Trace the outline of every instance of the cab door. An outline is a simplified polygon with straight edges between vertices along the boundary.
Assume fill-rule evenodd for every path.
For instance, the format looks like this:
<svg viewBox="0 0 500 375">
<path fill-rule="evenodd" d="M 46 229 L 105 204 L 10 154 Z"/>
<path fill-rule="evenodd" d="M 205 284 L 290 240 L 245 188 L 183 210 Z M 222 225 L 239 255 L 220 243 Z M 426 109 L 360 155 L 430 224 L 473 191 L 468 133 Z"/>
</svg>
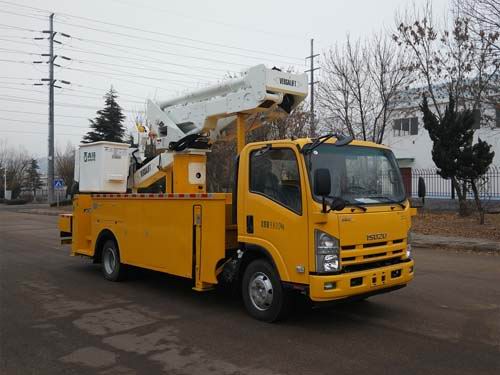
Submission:
<svg viewBox="0 0 500 375">
<path fill-rule="evenodd" d="M 282 280 L 300 283 L 307 283 L 307 276 L 309 268 L 308 259 L 308 233 L 307 208 L 305 196 L 305 175 L 302 169 L 297 149 L 291 146 L 267 146 L 252 146 L 241 155 L 239 173 L 238 200 L 238 227 L 239 241 L 249 244 L 254 244 L 266 250 L 272 257 Z"/>
</svg>

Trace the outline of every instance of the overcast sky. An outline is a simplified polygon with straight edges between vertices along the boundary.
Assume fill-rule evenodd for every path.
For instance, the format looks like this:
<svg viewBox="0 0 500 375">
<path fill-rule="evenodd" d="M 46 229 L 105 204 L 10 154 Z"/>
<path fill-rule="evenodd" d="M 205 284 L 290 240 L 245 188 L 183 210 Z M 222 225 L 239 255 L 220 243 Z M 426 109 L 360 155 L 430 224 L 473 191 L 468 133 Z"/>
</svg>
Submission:
<svg viewBox="0 0 500 375">
<path fill-rule="evenodd" d="M 72 37 L 57 36 L 56 54 L 73 60 L 56 59 L 61 66 L 55 70 L 55 78 L 70 81 L 71 85 L 56 90 L 55 124 L 56 147 L 65 147 L 67 141 L 77 145 L 88 128 L 88 121 L 103 104 L 102 97 L 112 84 L 120 96 L 119 102 L 127 115 L 126 125 L 130 128 L 135 114 L 144 109 L 145 98 L 165 99 L 221 79 L 229 72 L 237 72 L 262 62 L 269 66 L 294 67 L 299 71 L 307 69 L 304 57 L 309 54 L 310 38 L 315 38 L 316 53 L 320 53 L 337 42 L 342 42 L 348 33 L 353 37 L 368 37 L 371 33 L 393 26 L 395 11 L 409 6 L 413 0 L 346 0 L 324 1 L 214 0 L 210 1 L 192 0 L 174 1 L 152 0 L 43 0 L 0 0 L 0 139 L 7 139 L 11 146 L 23 146 L 31 153 L 40 157 L 47 156 L 47 139 L 48 87 L 32 85 L 48 75 L 47 63 L 33 65 L 32 61 L 47 61 L 40 54 L 48 52 L 48 40 L 33 40 L 43 36 L 41 30 L 47 30 L 49 10 L 55 13 L 54 29 Z M 447 0 L 433 0 L 435 14 L 446 12 Z"/>
</svg>

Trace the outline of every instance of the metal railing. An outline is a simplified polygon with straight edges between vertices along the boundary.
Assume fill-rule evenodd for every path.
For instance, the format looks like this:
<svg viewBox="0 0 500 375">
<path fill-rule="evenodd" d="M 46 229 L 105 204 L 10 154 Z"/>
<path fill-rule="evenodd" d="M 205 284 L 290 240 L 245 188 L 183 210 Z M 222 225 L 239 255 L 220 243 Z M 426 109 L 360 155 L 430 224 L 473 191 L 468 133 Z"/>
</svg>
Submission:
<svg viewBox="0 0 500 375">
<path fill-rule="evenodd" d="M 419 177 L 423 178 L 426 184 L 426 197 L 432 198 L 451 199 L 456 199 L 456 194 L 453 190 L 451 180 L 442 178 L 437 172 L 437 169 L 433 168 L 429 169 L 416 169 L 412 168 L 411 173 L 411 191 L 408 193 L 408 186 L 406 187 L 408 195 L 415 197 L 417 196 L 418 188 L 418 183 Z M 487 172 L 478 183 L 478 188 L 481 199 L 500 199 L 500 166 L 490 166 Z M 468 199 L 473 199 L 473 195 L 472 190 L 468 187 L 467 196 Z"/>
</svg>

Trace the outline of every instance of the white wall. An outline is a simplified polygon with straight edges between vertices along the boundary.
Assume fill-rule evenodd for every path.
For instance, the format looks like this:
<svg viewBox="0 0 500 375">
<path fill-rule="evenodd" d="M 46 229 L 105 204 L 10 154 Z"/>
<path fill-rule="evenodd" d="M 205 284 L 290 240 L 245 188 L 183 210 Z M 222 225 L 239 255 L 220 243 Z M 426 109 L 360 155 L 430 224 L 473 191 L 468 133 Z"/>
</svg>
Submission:
<svg viewBox="0 0 500 375">
<path fill-rule="evenodd" d="M 384 143 L 392 149 L 400 163 L 400 167 L 424 168 L 427 169 L 436 167 L 432 159 L 431 151 L 432 149 L 432 141 L 424 128 L 421 113 L 415 112 L 409 115 L 407 111 L 393 114 L 393 118 L 418 117 L 419 121 L 418 135 L 413 135 L 395 136 L 392 127 L 392 120 L 385 132 Z M 482 127 L 475 131 L 474 142 L 479 138 L 486 141 L 492 146 L 492 150 L 496 153 L 492 164 L 500 167 L 500 128 Z M 412 158 L 413 161 L 407 160 Z"/>
</svg>

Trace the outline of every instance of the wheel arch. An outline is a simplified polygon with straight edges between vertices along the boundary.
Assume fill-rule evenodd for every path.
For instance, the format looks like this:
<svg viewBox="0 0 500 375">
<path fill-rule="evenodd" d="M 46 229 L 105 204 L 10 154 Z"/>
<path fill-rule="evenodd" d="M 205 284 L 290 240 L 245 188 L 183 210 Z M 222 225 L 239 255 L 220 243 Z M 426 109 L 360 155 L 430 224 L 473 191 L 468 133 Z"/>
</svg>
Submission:
<svg viewBox="0 0 500 375">
<path fill-rule="evenodd" d="M 101 263 L 102 259 L 102 252 L 105 241 L 112 240 L 115 242 L 119 252 L 119 247 L 118 242 L 115 235 L 114 234 L 110 229 L 103 229 L 99 234 L 97 237 L 94 248 L 94 262 L 97 263 Z"/>
<path fill-rule="evenodd" d="M 259 259 L 263 259 L 267 260 L 276 271 L 280 277 L 281 281 L 288 281 L 288 275 L 285 267 L 281 264 L 277 264 L 275 259 L 272 255 L 271 252 L 264 247 L 256 244 L 245 243 L 244 246 L 245 251 L 244 251 L 239 269 L 239 275 L 240 281 L 247 267 L 252 261 Z M 282 259 L 278 259 L 279 262 Z"/>
</svg>

